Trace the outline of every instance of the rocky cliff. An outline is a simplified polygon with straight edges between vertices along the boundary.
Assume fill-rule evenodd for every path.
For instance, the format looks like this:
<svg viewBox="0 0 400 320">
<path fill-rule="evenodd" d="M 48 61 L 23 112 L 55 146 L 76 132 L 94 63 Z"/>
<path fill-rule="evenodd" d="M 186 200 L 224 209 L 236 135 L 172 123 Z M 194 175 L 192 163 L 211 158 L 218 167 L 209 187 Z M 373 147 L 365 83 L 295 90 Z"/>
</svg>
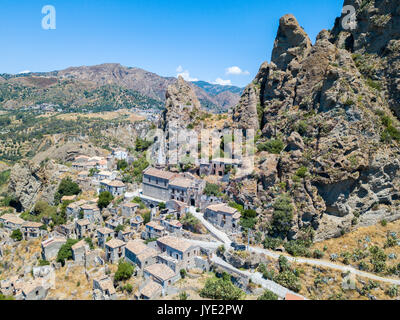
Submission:
<svg viewBox="0 0 400 320">
<path fill-rule="evenodd" d="M 22 161 L 13 167 L 11 173 L 8 188 L 9 194 L 13 196 L 20 204 L 23 211 L 31 209 L 31 208 L 37 201 L 42 200 L 52 204 L 54 200 L 54 196 L 57 189 L 60 177 L 60 172 L 61 166 L 52 161 L 46 163 L 41 165 L 35 164 L 27 159 L 26 161 Z"/>
<path fill-rule="evenodd" d="M 310 227 L 315 230 L 316 240 L 337 236 L 351 228 L 397 217 L 398 212 L 396 206 L 400 198 L 399 123 L 400 109 L 399 98 L 400 32 L 399 15 L 400 1 L 345 1 L 345 5 L 353 5 L 357 11 L 357 29 L 350 31 L 342 30 L 342 17 L 337 19 L 333 31 L 320 31 L 314 46 L 293 15 L 286 15 L 281 20 L 270 63 L 266 62 L 262 65 L 254 81 L 246 88 L 239 104 L 232 113 L 237 127 L 259 129 L 261 134 L 258 146 L 264 153 L 258 155 L 255 176 L 258 188 L 251 201 L 238 194 L 237 199 L 251 206 L 263 208 L 261 220 L 269 221 L 271 212 L 269 204 L 282 194 L 289 194 L 296 209 L 289 238 L 297 238 L 302 231 Z M 280 141 L 283 146 L 282 150 L 270 147 Z M 274 157 L 269 153 L 280 153 Z"/>
<path fill-rule="evenodd" d="M 172 85 L 168 86 L 166 93 L 166 98 L 165 109 L 163 113 L 164 127 L 165 131 L 172 123 L 182 128 L 186 128 L 190 124 L 193 122 L 194 118 L 200 111 L 201 105 L 193 89 L 183 78 L 179 76 L 178 81 Z"/>
</svg>

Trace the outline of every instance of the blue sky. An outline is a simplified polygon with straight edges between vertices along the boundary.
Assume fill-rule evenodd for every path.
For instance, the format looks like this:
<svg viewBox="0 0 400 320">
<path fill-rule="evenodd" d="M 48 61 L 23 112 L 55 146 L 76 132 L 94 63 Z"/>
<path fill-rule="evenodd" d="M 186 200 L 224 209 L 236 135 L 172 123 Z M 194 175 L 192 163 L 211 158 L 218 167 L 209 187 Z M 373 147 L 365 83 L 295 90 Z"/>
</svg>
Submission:
<svg viewBox="0 0 400 320">
<path fill-rule="evenodd" d="M 18 73 L 22 71 L 49 71 L 63 69 L 70 66 L 92 65 L 108 62 L 120 63 L 125 66 L 138 67 L 154 72 L 163 76 L 175 76 L 181 72 L 189 79 L 197 79 L 212 82 L 231 83 L 235 85 L 244 86 L 252 80 L 262 62 L 270 59 L 272 49 L 280 17 L 287 13 L 293 13 L 313 41 L 320 30 L 332 28 L 335 17 L 340 15 L 343 0 L 228 0 L 205 0 L 201 1 L 185 0 L 62 0 L 2 0 L 0 10 L 0 35 L 2 42 L 0 53 L 0 73 Z M 43 30 L 41 24 L 43 16 L 42 7 L 46 5 L 53 5 L 56 9 L 56 30 Z"/>
</svg>

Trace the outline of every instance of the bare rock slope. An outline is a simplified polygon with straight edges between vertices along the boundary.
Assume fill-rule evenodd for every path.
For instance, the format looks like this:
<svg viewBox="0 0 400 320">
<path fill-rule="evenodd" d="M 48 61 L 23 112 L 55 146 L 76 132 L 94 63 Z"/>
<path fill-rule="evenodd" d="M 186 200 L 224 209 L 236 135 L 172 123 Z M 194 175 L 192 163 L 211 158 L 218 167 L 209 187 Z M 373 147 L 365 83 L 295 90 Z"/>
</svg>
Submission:
<svg viewBox="0 0 400 320">
<path fill-rule="evenodd" d="M 253 128 L 260 131 L 259 145 L 272 141 L 282 141 L 285 147 L 276 158 L 262 156 L 256 172 L 258 188 L 251 202 L 238 195 L 238 199 L 252 206 L 261 207 L 266 219 L 271 212 L 269 204 L 282 194 L 289 194 L 296 209 L 289 238 L 297 238 L 307 228 L 313 228 L 317 240 L 337 236 L 356 225 L 365 225 L 396 217 L 397 205 L 400 198 L 400 151 L 399 147 L 400 135 L 398 118 L 400 114 L 399 94 L 400 46 L 400 0 L 377 1 L 345 1 L 345 5 L 354 5 L 357 10 L 358 27 L 350 32 L 342 29 L 340 17 L 331 31 L 322 30 L 313 45 L 304 31 L 292 15 L 286 15 L 281 20 L 270 63 L 266 62 L 262 65 L 255 79 L 246 89 L 239 104 L 233 111 L 233 118 L 238 128 Z"/>
</svg>

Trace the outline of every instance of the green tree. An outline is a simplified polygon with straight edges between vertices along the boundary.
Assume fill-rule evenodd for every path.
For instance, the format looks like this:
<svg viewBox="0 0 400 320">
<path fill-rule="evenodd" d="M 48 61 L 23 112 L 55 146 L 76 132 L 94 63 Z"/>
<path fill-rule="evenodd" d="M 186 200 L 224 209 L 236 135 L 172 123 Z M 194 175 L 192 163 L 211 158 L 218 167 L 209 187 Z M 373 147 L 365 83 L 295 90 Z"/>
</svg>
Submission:
<svg viewBox="0 0 400 320">
<path fill-rule="evenodd" d="M 200 296 L 203 298 L 207 298 L 217 300 L 229 300 L 231 301 L 236 300 L 240 300 L 245 297 L 245 293 L 234 285 L 231 281 L 227 281 L 223 279 L 219 278 L 215 278 L 213 279 L 208 279 L 204 287 L 200 292 Z"/>
<path fill-rule="evenodd" d="M 268 290 L 265 290 L 263 294 L 257 299 L 259 300 L 278 300 L 278 296 L 274 293 L 271 291 L 267 289 Z"/>
<path fill-rule="evenodd" d="M 128 163 L 124 160 L 118 160 L 117 165 L 117 169 L 119 170 L 123 170 L 121 171 L 125 170 L 128 166 Z"/>
<path fill-rule="evenodd" d="M 107 191 L 105 192 L 100 193 L 97 205 L 101 210 L 108 207 L 108 206 L 114 198 L 110 192 Z"/>
<path fill-rule="evenodd" d="M 81 193 L 81 190 L 78 184 L 72 181 L 70 177 L 69 177 L 62 179 L 62 180 L 55 195 L 54 200 L 56 204 L 60 203 L 62 197 L 64 196 L 68 196 L 77 195 Z"/>
<path fill-rule="evenodd" d="M 275 201 L 273 205 L 274 211 L 272 217 L 272 232 L 277 235 L 280 235 L 284 237 L 287 237 L 289 231 L 291 230 L 293 217 L 293 206 L 290 199 L 287 195 L 283 195 Z"/>
<path fill-rule="evenodd" d="M 18 229 L 17 229 L 13 231 L 11 235 L 11 238 L 16 241 L 21 241 L 23 237 L 22 232 Z"/>
<path fill-rule="evenodd" d="M 116 273 L 115 274 L 115 278 L 114 276 L 116 282 L 122 281 L 129 280 L 132 276 L 134 272 L 134 267 L 129 263 L 121 260 L 118 265 L 118 269 Z"/>
<path fill-rule="evenodd" d="M 204 190 L 204 194 L 206 194 L 208 196 L 219 196 L 220 194 L 220 186 L 216 184 L 209 183 L 207 182 L 205 187 Z"/>
<path fill-rule="evenodd" d="M 64 266 L 65 265 L 65 261 L 70 260 L 71 260 L 73 256 L 72 253 L 72 246 L 76 244 L 79 240 L 73 239 L 68 239 L 66 243 L 63 245 L 61 247 L 57 255 L 57 257 L 56 261 L 60 263 Z"/>
<path fill-rule="evenodd" d="M 181 277 L 182 279 L 186 278 L 187 274 L 186 270 L 185 269 L 181 269 L 180 272 Z"/>
</svg>

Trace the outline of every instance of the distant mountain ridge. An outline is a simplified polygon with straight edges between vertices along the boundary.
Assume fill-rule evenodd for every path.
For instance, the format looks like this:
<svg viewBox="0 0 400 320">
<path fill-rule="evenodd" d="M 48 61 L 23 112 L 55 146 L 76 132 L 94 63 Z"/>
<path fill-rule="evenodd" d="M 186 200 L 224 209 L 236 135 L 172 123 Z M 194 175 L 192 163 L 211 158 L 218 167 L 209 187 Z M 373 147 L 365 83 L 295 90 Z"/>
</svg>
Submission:
<svg viewBox="0 0 400 320">
<path fill-rule="evenodd" d="M 121 88 L 119 91 L 129 90 L 143 96 L 140 100 L 153 100 L 164 103 L 166 91 L 169 85 L 175 83 L 178 79 L 171 77 L 163 77 L 156 74 L 139 68 L 131 67 L 126 67 L 116 63 L 105 63 L 105 64 L 90 66 L 70 67 L 63 70 L 40 73 L 34 72 L 27 74 L 10 75 L 6 74 L 0 75 L 0 105 L 8 102 L 8 106 L 13 105 L 14 99 L 18 99 L 17 106 L 22 103 L 20 94 L 14 91 L 22 90 L 19 86 L 28 86 L 31 93 L 33 87 L 38 90 L 37 84 L 40 83 L 39 87 L 43 87 L 43 83 L 47 83 L 46 93 L 46 97 L 40 97 L 40 93 L 36 94 L 33 100 L 28 99 L 27 103 L 33 103 L 40 101 L 49 96 L 48 90 L 54 91 L 54 95 L 60 96 L 58 86 L 60 82 L 64 83 L 66 81 L 72 82 L 79 86 L 94 88 L 93 87 L 105 89 L 111 86 L 115 89 L 115 85 Z M 209 83 L 202 81 L 191 83 L 203 106 L 207 109 L 218 112 L 224 112 L 233 107 L 238 103 L 243 89 L 233 86 L 222 86 Z M 82 100 L 82 96 L 77 96 L 78 102 L 67 99 L 68 103 L 77 104 L 81 104 Z M 63 90 L 63 96 L 68 94 Z M 41 81 L 37 78 L 44 78 L 48 80 L 41 79 Z M 72 91 L 80 91 L 78 88 Z"/>
</svg>

